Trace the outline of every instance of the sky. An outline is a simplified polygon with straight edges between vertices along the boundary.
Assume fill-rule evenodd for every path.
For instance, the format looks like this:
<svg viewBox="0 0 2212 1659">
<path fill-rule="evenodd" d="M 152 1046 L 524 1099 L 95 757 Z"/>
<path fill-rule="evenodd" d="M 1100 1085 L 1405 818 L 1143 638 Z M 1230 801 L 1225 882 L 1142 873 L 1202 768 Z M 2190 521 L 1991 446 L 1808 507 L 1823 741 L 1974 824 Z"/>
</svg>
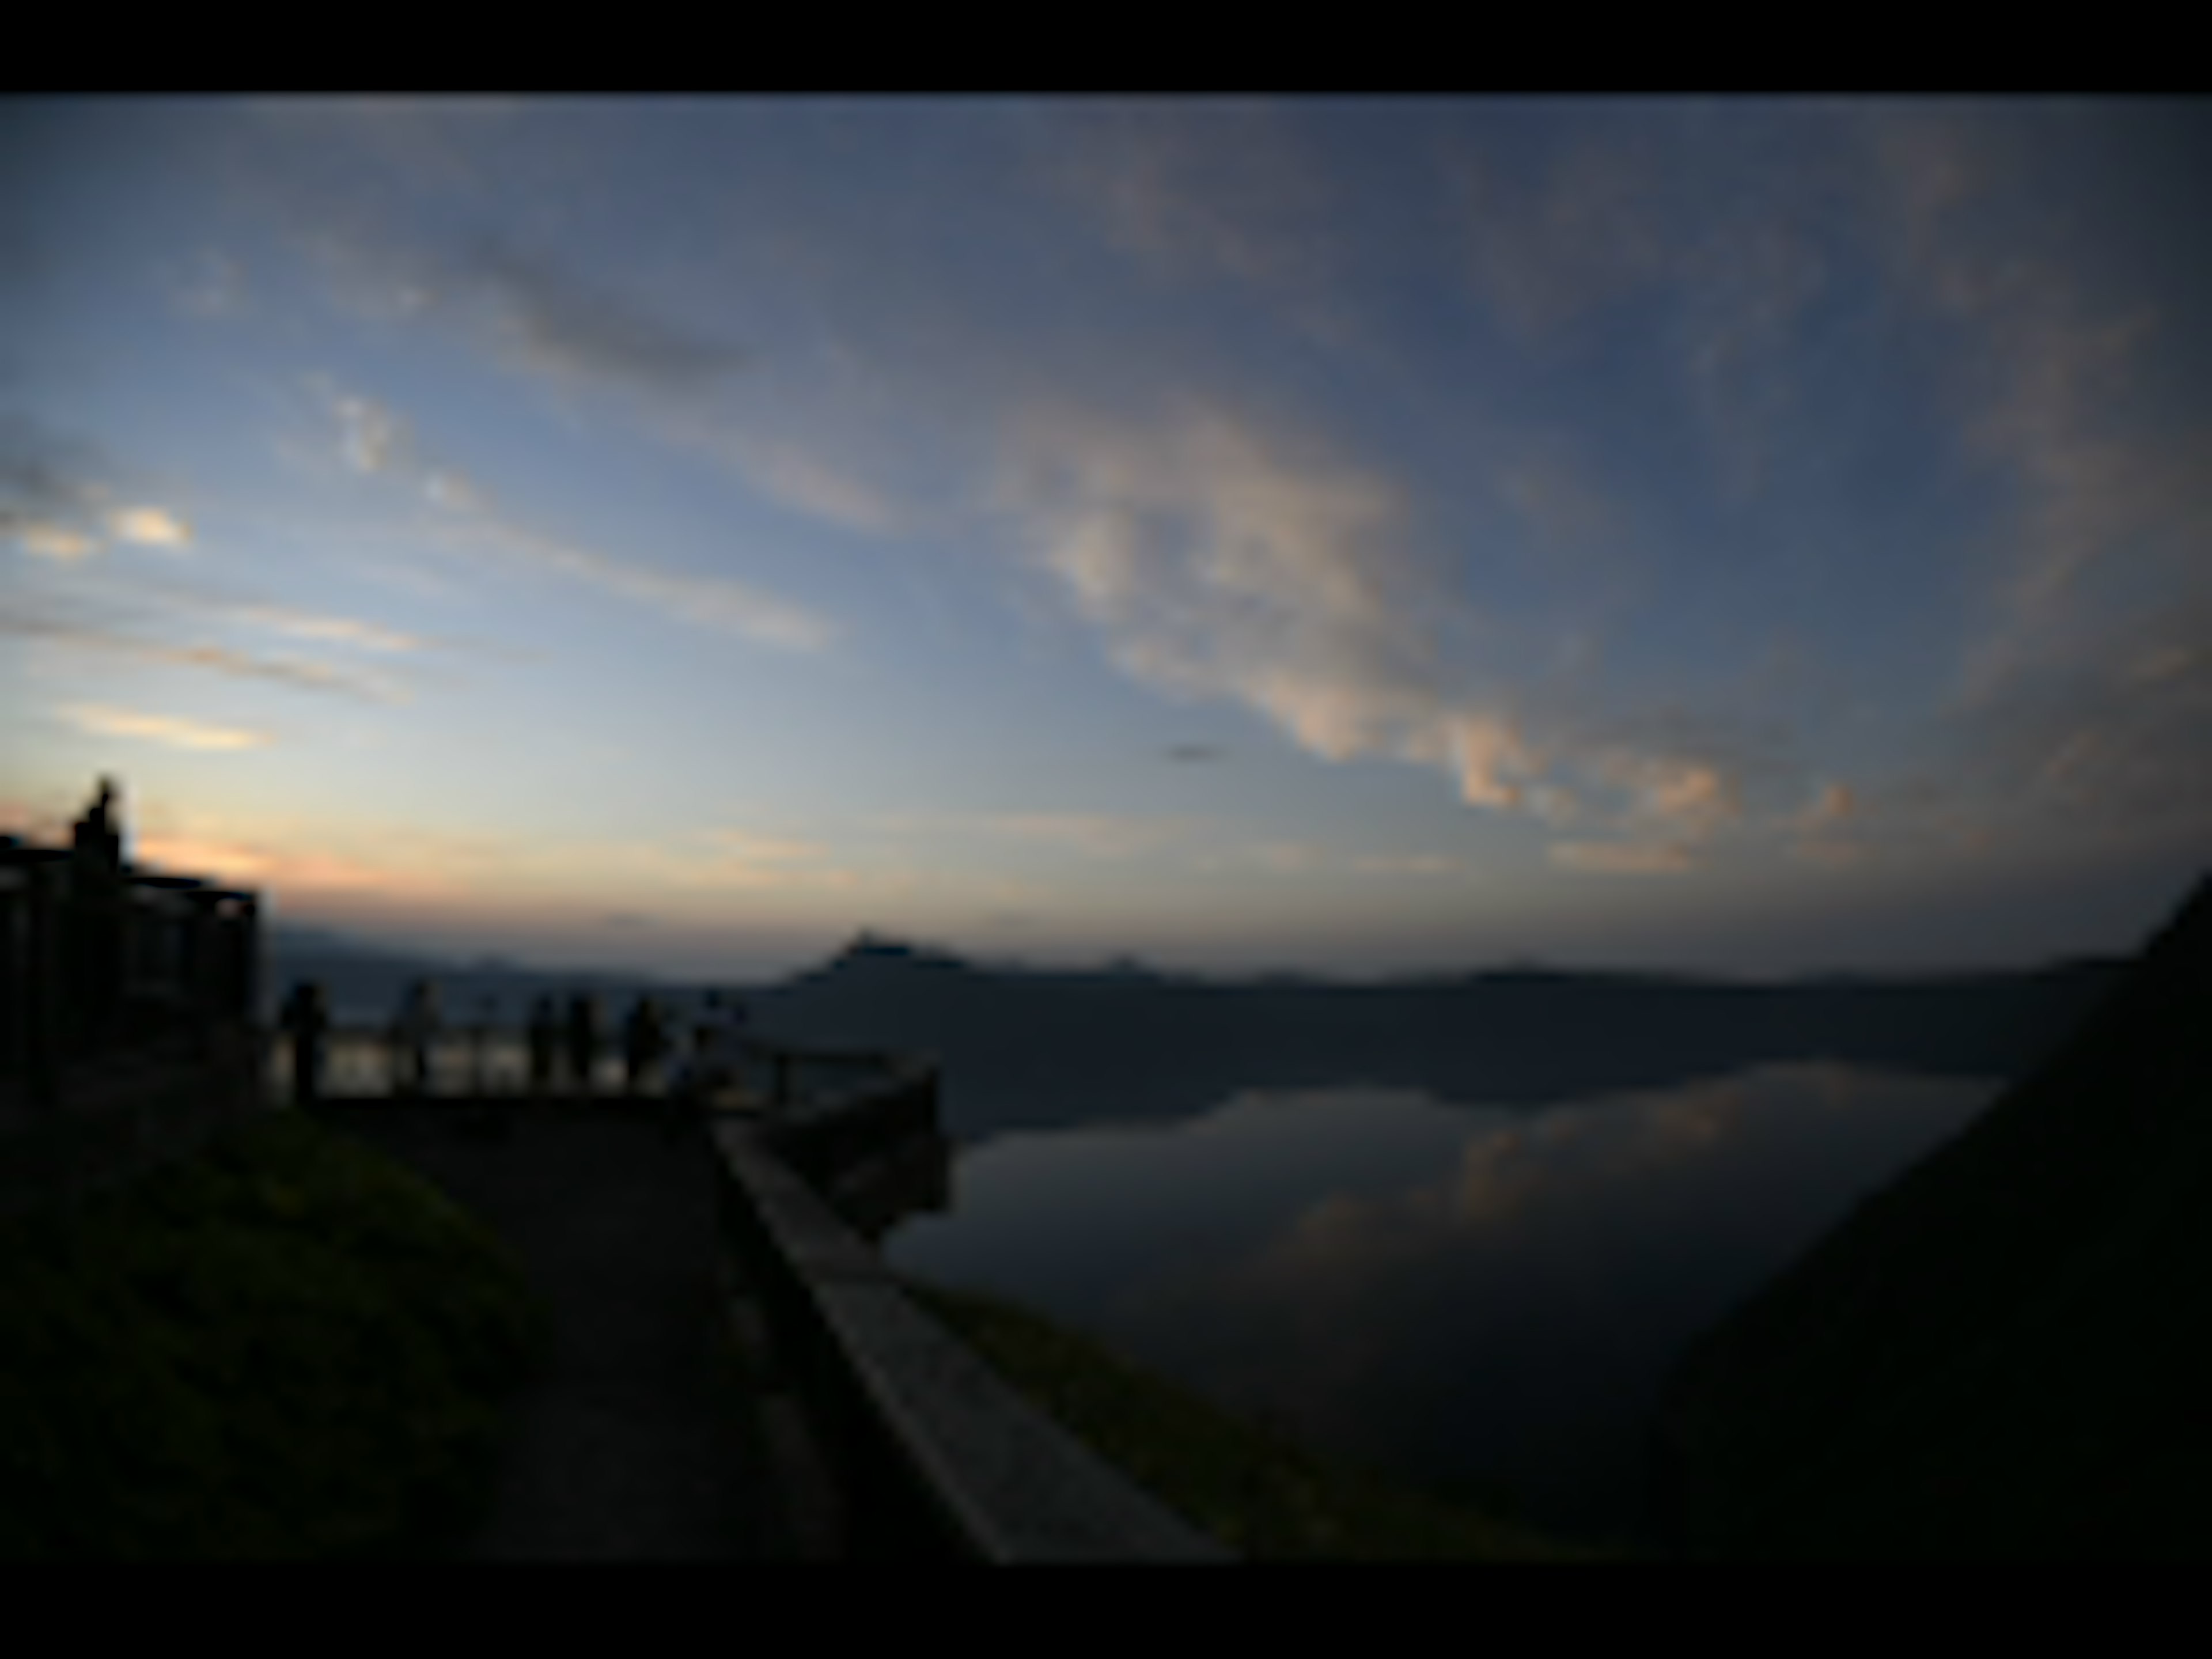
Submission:
<svg viewBox="0 0 2212 1659">
<path fill-rule="evenodd" d="M 1661 98 L 9 99 L 0 128 L 0 828 L 52 839 L 113 773 L 139 862 L 257 887 L 278 920 L 520 961 L 756 975 L 808 965 L 864 930 L 996 960 L 1373 975 L 1530 960 L 1742 974 L 2000 965 L 2133 947 L 2212 861 L 2212 222 L 2203 211 L 2212 125 L 2190 100 Z"/>
</svg>

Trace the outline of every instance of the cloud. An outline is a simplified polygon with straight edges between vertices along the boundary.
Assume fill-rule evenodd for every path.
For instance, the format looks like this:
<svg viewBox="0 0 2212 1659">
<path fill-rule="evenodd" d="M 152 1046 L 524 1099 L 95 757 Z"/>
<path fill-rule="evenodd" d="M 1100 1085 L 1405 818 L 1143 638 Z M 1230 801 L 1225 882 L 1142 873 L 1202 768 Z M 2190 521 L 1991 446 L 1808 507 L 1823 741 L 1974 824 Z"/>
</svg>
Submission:
<svg viewBox="0 0 2212 1659">
<path fill-rule="evenodd" d="M 273 605 L 252 605 L 238 611 L 240 619 L 297 637 L 331 641 L 385 653 L 406 653 L 420 649 L 423 641 L 415 636 L 356 619 L 295 611 Z"/>
<path fill-rule="evenodd" d="M 57 431 L 35 420 L 17 414 L 0 413 L 0 534 L 19 533 L 33 525 L 61 528 L 70 520 L 92 514 L 104 504 L 110 492 L 99 479 L 102 468 L 99 453 L 91 445 Z"/>
<path fill-rule="evenodd" d="M 490 526 L 498 546 L 532 563 L 661 611 L 676 621 L 740 635 L 763 644 L 800 651 L 821 650 L 837 636 L 829 619 L 728 577 L 682 574 L 620 560 L 508 526 Z"/>
<path fill-rule="evenodd" d="M 1251 850 L 1251 857 L 1264 867 L 1279 874 L 1304 874 L 1316 872 L 1330 861 L 1325 850 L 1306 843 L 1291 842 L 1270 842 L 1256 845 Z"/>
<path fill-rule="evenodd" d="M 1493 486 L 1504 499 L 1544 543 L 1555 547 L 1586 547 L 1603 543 L 1616 534 L 1623 523 L 1619 509 L 1565 441 L 1553 437 L 1531 437 L 1507 447 L 1493 474 Z"/>
<path fill-rule="evenodd" d="M 1707 733 L 1622 739 L 1556 714 L 1540 725 L 1476 678 L 1481 667 L 1457 642 L 1479 635 L 1478 624 L 1437 562 L 1417 552 L 1404 494 L 1386 477 L 1257 421 L 1193 404 L 1173 417 L 1131 425 L 1040 408 L 1022 421 L 1000 497 L 1036 564 L 1054 579 L 1127 675 L 1176 697 L 1224 697 L 1257 712 L 1308 754 L 1333 762 L 1383 757 L 1431 768 L 1449 778 L 1467 805 L 1613 830 L 1638 851 L 1587 855 L 1659 867 L 1673 854 L 1646 848 L 1705 841 L 1742 821 L 1742 780 Z"/>
<path fill-rule="evenodd" d="M 406 688 L 383 678 L 295 659 L 259 658 L 213 644 L 170 645 L 38 611 L 18 604 L 0 611 L 0 632 L 49 640 L 65 647 L 113 653 L 148 661 L 207 670 L 232 677 L 265 680 L 301 689 L 350 696 L 388 704 L 407 701 Z"/>
<path fill-rule="evenodd" d="M 2149 684 L 2169 679 L 2186 672 L 2203 661 L 2204 653 L 2201 649 L 2172 644 L 2160 644 L 2148 647 L 2136 656 L 2123 672 L 2129 681 L 2138 684 Z"/>
<path fill-rule="evenodd" d="M 368 213 L 355 211 L 349 222 L 335 222 L 325 211 L 314 211 L 302 238 L 321 260 L 341 304 L 388 318 L 444 323 L 509 370 L 560 383 L 593 386 L 691 404 L 750 364 L 750 354 L 720 336 L 598 282 L 586 280 L 546 252 L 483 229 L 444 245 L 434 244 Z"/>
<path fill-rule="evenodd" d="M 1848 821 L 1855 815 L 1856 801 L 1853 793 L 1846 786 L 1832 781 L 1823 785 L 1816 797 L 1791 823 L 1791 828 L 1802 834 L 1810 835 L 1830 830 Z"/>
<path fill-rule="evenodd" d="M 1654 159 L 1648 150 L 1618 137 L 1591 136 L 1560 147 L 1528 179 L 1507 181 L 1503 170 L 1484 158 L 1462 152 L 1451 167 L 1451 194 L 1474 285 L 1497 317 L 1524 343 L 1556 338 L 1568 322 L 1671 271 L 1675 256 L 1668 226 L 1658 213 Z"/>
<path fill-rule="evenodd" d="M 389 477 L 421 491 L 432 503 L 459 515 L 479 511 L 488 505 L 481 490 L 449 464 L 435 459 L 423 450 L 410 423 L 395 410 L 371 398 L 342 389 L 325 375 L 308 376 L 308 385 L 337 424 L 339 452 L 347 467 L 361 476 Z"/>
<path fill-rule="evenodd" d="M 831 461 L 819 452 L 786 437 L 766 438 L 692 410 L 659 410 L 651 428 L 663 441 L 698 453 L 743 479 L 751 489 L 784 508 L 847 529 L 870 534 L 885 534 L 908 523 L 909 513 L 884 489 L 858 475 L 849 465 Z"/>
<path fill-rule="evenodd" d="M 1167 758 L 1179 763 L 1197 763 L 1214 762 L 1223 757 L 1223 750 L 1215 745 L 1201 743 L 1182 743 L 1170 746 L 1164 752 Z"/>
<path fill-rule="evenodd" d="M 1178 106 L 1157 100 L 1134 104 L 1104 103 L 1061 116 L 1047 163 L 1047 185 L 1081 208 L 1110 246 L 1156 276 L 1222 276 L 1258 289 L 1285 303 L 1309 327 L 1326 328 L 1334 312 L 1329 298 L 1331 268 L 1345 242 L 1331 216 L 1334 200 L 1321 157 L 1303 144 L 1280 107 L 1252 100 Z"/>
<path fill-rule="evenodd" d="M 825 857 L 825 849 L 818 844 L 791 839 L 764 836 L 753 832 L 725 829 L 710 832 L 708 839 L 716 849 L 717 855 L 749 865 L 781 866 L 817 861 Z"/>
<path fill-rule="evenodd" d="M 847 528 L 882 534 L 896 527 L 902 517 L 888 496 L 872 486 L 822 459 L 787 444 L 744 444 L 738 450 L 738 465 L 748 482 L 778 502 L 809 515 Z"/>
<path fill-rule="evenodd" d="M 510 361 L 536 374 L 617 385 L 655 396 L 690 397 L 709 389 L 750 362 L 750 354 L 714 336 L 583 281 L 550 258 L 496 238 L 482 237 L 453 263 L 449 270 L 487 301 L 499 348 Z"/>
<path fill-rule="evenodd" d="M 343 448 L 346 459 L 356 471 L 367 474 L 413 469 L 411 437 L 404 423 L 392 411 L 369 399 L 355 396 L 334 395 L 333 408 L 343 428 Z"/>
<path fill-rule="evenodd" d="M 1308 752 L 1334 761 L 1385 755 L 1449 770 L 1469 804 L 1503 806 L 1519 799 L 1513 776 L 1535 765 L 1528 744 L 1508 715 L 1454 692 L 1438 670 L 1436 629 L 1459 609 L 1436 571 L 1407 551 L 1403 495 L 1389 480 L 1253 422 L 1194 404 L 1169 420 L 1126 425 L 1042 409 L 1023 421 L 1001 492 L 1039 565 L 1058 581 L 1130 676 L 1179 696 L 1228 696 L 1262 714 Z"/>
<path fill-rule="evenodd" d="M 1742 816 L 1736 786 L 1712 765 L 1700 762 L 1629 757 L 1607 763 L 1606 769 L 1631 788 L 1636 797 L 1635 815 L 1674 834 L 1700 839 Z"/>
<path fill-rule="evenodd" d="M 1182 825 L 1152 819 L 1085 813 L 1032 813 L 1001 815 L 981 819 L 981 827 L 993 833 L 1100 859 L 1124 859 L 1155 850 L 1182 834 Z"/>
<path fill-rule="evenodd" d="M 2212 427 L 2161 399 L 2171 328 L 2154 283 L 2054 235 L 2034 143 L 2001 112 L 1938 106 L 1888 110 L 1863 125 L 1869 209 L 1892 277 L 1925 316 L 1948 327 L 1955 347 L 1948 364 L 1961 456 L 2011 489 L 2008 509 L 1987 534 L 1977 606 L 1959 651 L 1936 793 L 1958 807 L 1999 816 L 2008 833 L 2123 838 L 2212 823 L 2212 769 L 2201 738 L 2212 695 L 2189 644 L 2212 626 L 2212 584 L 2202 553 L 2212 526 Z M 2054 112 L 2035 135 L 2045 138 L 2068 118 Z M 1949 835 L 1948 821 L 1929 813 L 1931 834 Z"/>
<path fill-rule="evenodd" d="M 1683 873 L 1695 867 L 1689 848 L 1678 844 L 1639 842 L 1574 841 L 1553 842 L 1547 851 L 1552 862 L 1565 868 L 1599 873 L 1639 875 Z"/>
<path fill-rule="evenodd" d="M 18 531 L 18 540 L 23 550 L 33 556 L 67 564 L 81 560 L 98 550 L 100 544 L 91 537 L 61 526 L 34 521 L 25 525 Z"/>
<path fill-rule="evenodd" d="M 115 510 L 108 517 L 109 530 L 118 539 L 142 545 L 178 549 L 191 544 L 191 533 L 183 521 L 173 514 L 159 507 L 144 506 Z"/>
<path fill-rule="evenodd" d="M 431 461 L 402 416 L 372 399 L 343 391 L 322 376 L 310 383 L 340 422 L 348 463 L 363 474 L 388 476 L 421 489 L 445 512 L 453 532 L 541 569 L 554 572 L 661 611 L 677 621 L 738 635 L 762 643 L 798 650 L 818 650 L 834 639 L 836 631 L 826 618 L 729 577 L 674 573 L 635 561 L 618 560 L 526 527 L 491 507 L 483 493 L 449 465 Z M 357 632 L 349 636 L 360 643 L 371 643 L 370 635 Z"/>
<path fill-rule="evenodd" d="M 618 871 L 635 870 L 641 879 L 670 883 L 679 888 L 735 890 L 768 895 L 803 891 L 851 891 L 868 884 L 866 873 L 836 861 L 831 849 L 821 843 L 729 827 L 706 830 L 675 844 L 655 842 L 577 848 L 568 861 L 588 868 L 601 878 Z"/>
<path fill-rule="evenodd" d="M 202 249 L 187 270 L 173 273 L 169 283 L 173 303 L 188 314 L 206 319 L 232 318 L 241 314 L 246 307 L 247 295 L 242 269 L 235 260 L 216 250 Z"/>
<path fill-rule="evenodd" d="M 267 854 L 246 847 L 188 836 L 146 834 L 137 837 L 133 855 L 137 863 L 157 869 L 235 883 L 258 882 L 268 873 L 273 862 Z"/>
<path fill-rule="evenodd" d="M 1869 849 L 1862 843 L 1830 839 L 1816 839 L 1795 842 L 1790 848 L 1790 855 L 1797 860 L 1829 868 L 1850 868 L 1863 865 L 1869 858 Z"/>
<path fill-rule="evenodd" d="M 198 750 L 229 750 L 267 746 L 271 740 L 266 733 L 245 729 L 213 726 L 176 716 L 158 715 L 98 705 L 72 705 L 58 711 L 64 718 L 81 729 L 102 735 L 133 737 L 173 747 Z"/>
<path fill-rule="evenodd" d="M 1439 854 L 1357 855 L 1352 861 L 1352 868 L 1360 872 L 1389 876 L 1424 877 L 1449 876 L 1465 873 L 1465 866 L 1460 860 Z"/>
</svg>

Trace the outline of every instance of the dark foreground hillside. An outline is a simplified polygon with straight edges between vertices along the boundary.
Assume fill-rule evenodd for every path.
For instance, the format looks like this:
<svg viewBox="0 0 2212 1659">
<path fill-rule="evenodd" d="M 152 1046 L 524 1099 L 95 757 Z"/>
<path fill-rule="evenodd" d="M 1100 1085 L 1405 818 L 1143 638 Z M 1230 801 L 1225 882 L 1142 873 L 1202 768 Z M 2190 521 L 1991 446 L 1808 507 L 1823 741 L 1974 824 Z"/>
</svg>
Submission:
<svg viewBox="0 0 2212 1659">
<path fill-rule="evenodd" d="M 445 1556 L 491 1502 L 506 1404 L 537 1370 L 549 1332 L 519 1263 L 499 1238 L 427 1183 L 350 1139 L 295 1113 L 276 1113 L 225 1133 L 199 1155 L 68 1211 L 16 1217 L 0 1228 L 0 1560 L 388 1559 Z"/>
<path fill-rule="evenodd" d="M 1671 1382 L 1658 1431 L 1661 1499 L 1680 1547 L 1705 1555 L 2161 1557 L 2212 1555 L 2212 878 L 2208 878 L 2069 1040 L 1962 1133 L 1869 1201 L 1759 1296 L 1693 1346 Z"/>
</svg>

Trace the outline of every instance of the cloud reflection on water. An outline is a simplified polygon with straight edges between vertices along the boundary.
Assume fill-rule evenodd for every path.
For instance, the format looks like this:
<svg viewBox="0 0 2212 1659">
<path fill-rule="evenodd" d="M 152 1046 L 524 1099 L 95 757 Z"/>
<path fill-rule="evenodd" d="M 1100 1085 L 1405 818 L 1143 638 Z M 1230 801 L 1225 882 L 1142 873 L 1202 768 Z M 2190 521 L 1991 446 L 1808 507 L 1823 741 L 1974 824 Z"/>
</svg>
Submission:
<svg viewBox="0 0 2212 1659">
<path fill-rule="evenodd" d="M 1854 1202 L 1961 1127 L 1994 1096 L 1994 1084 L 1872 1073 L 1830 1063 L 1764 1066 L 1675 1088 L 1577 1102 L 1534 1113 L 1452 1104 L 1415 1093 L 1355 1090 L 1243 1095 L 1206 1115 L 1167 1130 L 1090 1129 L 1000 1138 L 962 1158 L 951 1214 L 910 1223 L 890 1243 L 900 1267 L 1024 1298 L 1217 1397 L 1293 1425 L 1317 1442 L 1419 1480 L 1506 1482 L 1555 1524 L 1631 1529 L 1644 1417 L 1680 1346 L 1840 1219 Z"/>
</svg>

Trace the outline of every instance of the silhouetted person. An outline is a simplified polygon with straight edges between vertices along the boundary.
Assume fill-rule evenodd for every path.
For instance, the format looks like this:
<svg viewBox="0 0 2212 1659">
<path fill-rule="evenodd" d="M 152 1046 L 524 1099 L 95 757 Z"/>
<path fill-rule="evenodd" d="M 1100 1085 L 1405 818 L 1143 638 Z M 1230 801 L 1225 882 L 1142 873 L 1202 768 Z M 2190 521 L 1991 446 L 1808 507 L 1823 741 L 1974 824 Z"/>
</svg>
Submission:
<svg viewBox="0 0 2212 1659">
<path fill-rule="evenodd" d="M 431 1048 L 439 1025 L 432 988 L 428 980 L 417 980 L 411 985 L 394 1023 L 394 1036 L 399 1060 L 398 1076 L 402 1092 L 420 1097 L 429 1092 L 431 1079 Z"/>
<path fill-rule="evenodd" d="M 659 1009 L 650 997 L 639 997 L 628 1015 L 624 1026 L 625 1089 L 634 1096 L 646 1091 L 666 1049 L 666 1036 Z"/>
<path fill-rule="evenodd" d="M 488 1085 L 487 1049 L 495 1018 L 495 999 L 488 995 L 479 997 L 476 1021 L 471 1031 L 471 1092 L 480 1095 L 486 1092 Z"/>
<path fill-rule="evenodd" d="M 70 989 L 81 1038 L 94 1043 L 110 1033 L 122 995 L 125 880 L 121 833 L 115 819 L 116 787 L 112 778 L 101 777 L 95 799 L 73 826 L 70 878 Z"/>
<path fill-rule="evenodd" d="M 123 864 L 122 837 L 116 814 L 117 788 L 112 778 L 101 777 L 94 799 L 73 827 L 73 849 L 80 860 L 119 877 Z"/>
<path fill-rule="evenodd" d="M 567 1030 L 569 1068 L 574 1087 L 580 1093 L 591 1093 L 599 1046 L 597 1010 L 594 1000 L 587 993 L 572 996 L 568 1009 Z"/>
<path fill-rule="evenodd" d="M 717 994 L 710 1000 L 709 1029 L 703 1066 L 706 1085 L 708 1094 L 734 1087 L 738 1079 L 747 1032 L 746 1010 L 738 1000 Z"/>
<path fill-rule="evenodd" d="M 296 1107 L 311 1107 L 319 1102 L 325 1061 L 325 1044 L 330 1022 L 322 988 L 313 981 L 296 982 L 284 1003 L 280 1019 L 289 1042 L 293 1082 L 293 1102 Z"/>
<path fill-rule="evenodd" d="M 532 1006 L 528 1029 L 531 1086 L 534 1094 L 543 1095 L 551 1092 L 561 1035 L 560 1022 L 553 997 L 541 994 Z"/>
</svg>

